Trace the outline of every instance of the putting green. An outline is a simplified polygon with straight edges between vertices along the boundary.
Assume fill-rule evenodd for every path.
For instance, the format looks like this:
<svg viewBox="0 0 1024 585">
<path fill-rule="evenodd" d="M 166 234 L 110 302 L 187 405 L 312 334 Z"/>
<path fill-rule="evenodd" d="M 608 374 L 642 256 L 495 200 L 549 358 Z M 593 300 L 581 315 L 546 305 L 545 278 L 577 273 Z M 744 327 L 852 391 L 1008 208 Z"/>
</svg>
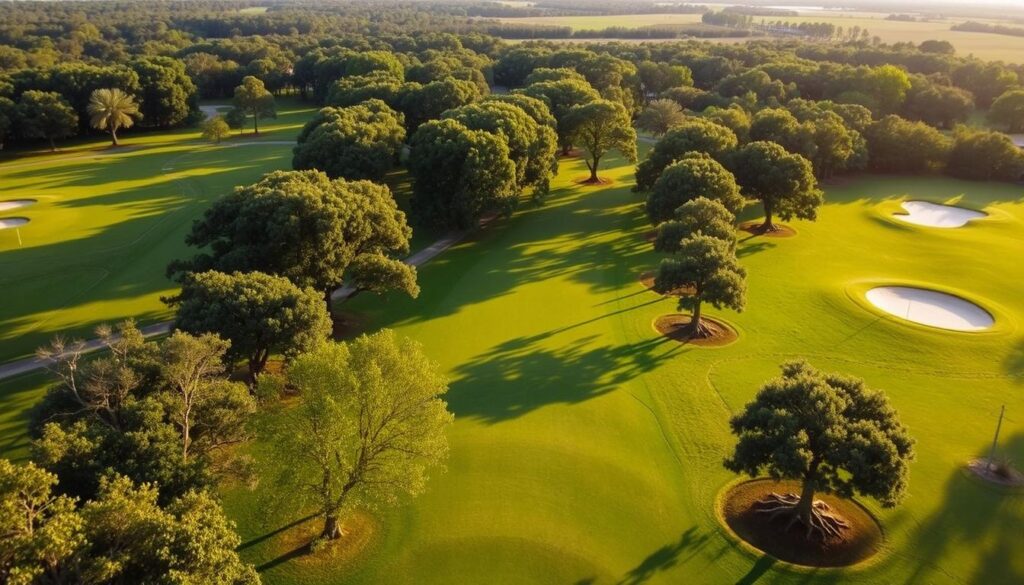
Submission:
<svg viewBox="0 0 1024 585">
<path fill-rule="evenodd" d="M 256 492 L 225 486 L 225 505 L 243 533 L 242 556 L 260 567 L 267 584 L 381 583 L 807 583 L 858 579 L 864 582 L 1005 583 L 1024 580 L 1024 500 L 973 480 L 961 471 L 964 462 L 987 453 L 1000 404 L 1007 404 L 1000 453 L 1024 461 L 1024 416 L 1024 345 L 1019 287 L 1024 201 L 1018 186 L 956 181 L 944 178 L 864 177 L 829 186 L 818 223 L 795 222 L 796 238 L 770 239 L 742 234 L 738 251 L 750 277 L 747 310 L 741 314 L 708 310 L 737 328 L 740 338 L 727 347 L 699 348 L 660 338 L 650 326 L 656 316 L 675 311 L 675 300 L 646 291 L 636 276 L 656 265 L 638 196 L 629 192 L 632 166 L 613 159 L 607 172 L 613 187 L 583 187 L 570 181 L 584 172 L 582 161 L 565 161 L 546 206 L 525 208 L 420 269 L 420 298 L 360 296 L 344 307 L 361 315 L 367 328 L 390 327 L 419 340 L 451 377 L 450 408 L 458 416 L 449 434 L 453 451 L 445 473 L 434 474 L 426 495 L 378 515 L 377 531 L 362 558 L 336 566 L 297 559 L 288 529 L 305 511 L 269 509 Z M 784 359 L 807 357 L 819 368 L 853 373 L 886 390 L 918 443 L 907 502 L 891 511 L 866 503 L 881 522 L 887 538 L 884 549 L 862 568 L 806 573 L 778 566 L 725 536 L 715 519 L 714 499 L 734 477 L 720 466 L 733 442 L 727 424 Z M 869 283 L 938 283 L 952 291 L 972 290 L 996 316 L 996 328 L 973 336 L 908 325 L 866 310 L 848 292 Z M 970 229 L 938 230 L 898 222 L 890 217 L 904 197 L 952 199 L 962 193 L 965 204 L 991 213 Z M 20 413 L 38 399 L 42 377 L 0 382 L 0 450 L 16 456 L 26 453 Z M 45 279 L 24 281 L 23 295 L 55 294 Z M 71 282 L 98 277 L 84 267 L 65 275 Z M 250 446 L 257 457 L 272 444 Z M 109 191 L 93 185 L 94 197 Z"/>
</svg>

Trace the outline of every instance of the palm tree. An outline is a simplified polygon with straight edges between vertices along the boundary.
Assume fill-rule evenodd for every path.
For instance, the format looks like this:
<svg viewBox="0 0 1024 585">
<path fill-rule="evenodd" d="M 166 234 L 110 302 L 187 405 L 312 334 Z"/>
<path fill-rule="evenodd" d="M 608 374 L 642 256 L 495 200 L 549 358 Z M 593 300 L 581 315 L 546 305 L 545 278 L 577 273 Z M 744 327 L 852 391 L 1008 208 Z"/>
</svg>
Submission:
<svg viewBox="0 0 1024 585">
<path fill-rule="evenodd" d="M 116 134 L 118 129 L 131 127 L 134 122 L 133 116 L 139 116 L 139 107 L 132 96 L 115 87 L 93 90 L 87 109 L 90 119 L 91 126 L 97 129 L 110 132 L 114 146 L 119 146 Z"/>
</svg>

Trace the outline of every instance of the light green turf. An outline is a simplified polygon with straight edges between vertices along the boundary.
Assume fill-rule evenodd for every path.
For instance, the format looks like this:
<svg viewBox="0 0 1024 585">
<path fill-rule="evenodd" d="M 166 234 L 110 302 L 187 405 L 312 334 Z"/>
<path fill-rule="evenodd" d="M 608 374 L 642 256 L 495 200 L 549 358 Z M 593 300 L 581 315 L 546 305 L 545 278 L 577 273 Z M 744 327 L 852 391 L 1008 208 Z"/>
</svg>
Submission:
<svg viewBox="0 0 1024 585">
<path fill-rule="evenodd" d="M 946 40 L 954 45 L 958 54 L 965 56 L 971 54 L 984 60 L 1001 60 L 1012 63 L 1024 62 L 1024 37 L 951 30 L 951 26 L 968 19 L 937 20 L 925 22 L 910 22 L 886 20 L 887 13 L 856 12 L 849 14 L 818 14 L 806 10 L 801 16 L 780 18 L 791 23 L 811 22 L 827 22 L 846 29 L 857 26 L 868 30 L 872 36 L 877 36 L 885 43 L 909 42 L 918 43 L 927 40 Z M 502 18 L 503 22 L 558 26 L 568 26 L 575 30 L 621 27 L 634 28 L 647 26 L 692 24 L 701 22 L 701 14 L 636 14 L 632 15 L 569 16 Z M 978 22 L 1000 24 L 1006 23 L 977 17 Z M 771 22 L 779 18 L 764 17 L 764 21 Z M 742 42 L 749 39 L 728 39 L 732 42 Z M 758 24 L 762 17 L 754 17 Z"/>
<path fill-rule="evenodd" d="M 167 319 L 171 314 L 158 298 L 172 291 L 172 283 L 163 276 L 168 261 L 188 253 L 183 240 L 192 222 L 216 198 L 229 192 L 235 185 L 252 183 L 267 171 L 291 168 L 291 145 L 267 143 L 292 140 L 313 111 L 307 106 L 285 99 L 278 120 L 269 120 L 258 137 L 235 135 L 218 147 L 202 141 L 196 129 L 165 133 L 146 133 L 124 136 L 122 148 L 108 149 L 102 140 L 82 141 L 55 154 L 39 153 L 0 161 L 0 200 L 25 198 L 38 199 L 37 205 L 0 213 L 0 216 L 26 216 L 31 222 L 19 229 L 22 246 L 14 229 L 0 230 L 0 288 L 5 292 L 0 307 L 0 362 L 28 354 L 58 331 L 75 336 L 89 336 L 96 324 L 132 316 L 145 323 Z"/>
<path fill-rule="evenodd" d="M 379 515 L 381 534 L 360 562 L 337 567 L 293 559 L 273 534 L 302 515 L 268 514 L 255 494 L 237 489 L 226 490 L 228 511 L 239 521 L 245 558 L 260 566 L 269 584 L 370 583 L 779 583 L 826 582 L 1007 583 L 1024 579 L 1024 523 L 1024 496 L 1004 496 L 961 475 L 960 465 L 987 449 L 1000 403 L 1009 406 L 1001 447 L 1019 462 L 1024 460 L 1024 328 L 1020 282 L 1024 276 L 1024 190 L 1017 186 L 962 182 L 941 178 L 861 178 L 831 186 L 818 223 L 793 222 L 800 235 L 791 239 L 745 238 L 738 249 L 750 274 L 748 309 L 742 314 L 712 311 L 740 329 L 741 339 L 729 348 L 691 349 L 658 338 L 650 322 L 675 306 L 642 289 L 635 276 L 658 261 L 642 237 L 647 229 L 636 195 L 629 192 L 630 166 L 604 172 L 620 185 L 596 189 L 568 184 L 585 171 L 578 162 L 565 162 L 548 205 L 524 210 L 420 270 L 420 299 L 361 297 L 345 308 L 367 316 L 369 328 L 388 326 L 417 339 L 451 376 L 450 407 L 458 416 L 450 433 L 452 453 L 447 472 L 434 475 L 428 493 L 408 505 Z M 720 466 L 732 443 L 726 423 L 783 360 L 806 355 L 816 366 L 855 374 L 888 392 L 919 444 L 905 505 L 878 513 L 887 534 L 886 549 L 870 566 L 850 571 L 792 572 L 743 551 L 724 536 L 714 521 L 713 504 L 719 489 L 734 478 Z M 849 296 L 867 281 L 930 284 L 963 292 L 998 314 L 999 324 L 993 333 L 957 334 L 904 324 L 866 309 Z M 889 217 L 904 196 L 985 208 L 992 216 L 955 231 L 902 225 Z"/>
<path fill-rule="evenodd" d="M 828 186 L 828 200 L 817 223 L 793 222 L 800 235 L 791 239 L 745 238 L 738 249 L 750 274 L 748 308 L 743 314 L 709 311 L 736 325 L 742 336 L 733 346 L 715 349 L 688 348 L 657 338 L 650 322 L 675 306 L 643 289 L 635 277 L 658 262 L 642 235 L 648 230 L 637 195 L 629 192 L 632 167 L 614 159 L 605 174 L 620 183 L 596 189 L 576 186 L 569 181 L 586 174 L 580 161 L 565 161 L 547 206 L 525 208 L 420 269 L 420 298 L 361 296 L 344 308 L 365 317 L 367 328 L 389 326 L 417 339 L 451 376 L 450 408 L 458 415 L 450 433 L 452 455 L 445 473 L 434 474 L 427 494 L 402 507 L 376 514 L 380 530 L 370 550 L 354 562 L 335 567 L 291 558 L 277 531 L 303 514 L 269 513 L 255 492 L 225 487 L 226 506 L 243 535 L 242 556 L 261 567 L 267 584 L 374 583 L 832 583 L 1007 583 L 1024 581 L 1024 495 L 1007 496 L 964 477 L 959 469 L 963 461 L 986 451 L 1000 403 L 1009 407 L 1001 449 L 1020 463 L 1024 460 L 1024 318 L 1020 284 L 1024 278 L 1024 188 L 937 178 L 864 177 Z M 746 552 L 724 536 L 714 520 L 714 497 L 734 477 L 720 467 L 732 443 L 726 423 L 784 358 L 807 356 L 817 366 L 856 374 L 888 392 L 919 444 L 907 502 L 896 510 L 878 510 L 887 534 L 886 551 L 868 567 L 851 571 L 792 572 Z M 867 282 L 926 283 L 963 292 L 998 315 L 998 327 L 992 333 L 948 333 L 906 324 L 865 308 L 854 296 Z M 984 208 L 991 216 L 954 231 L 905 225 L 889 218 L 903 196 Z M 24 456 L 20 411 L 38 398 L 39 377 L 0 383 L 0 447 L 6 455 Z"/>
</svg>

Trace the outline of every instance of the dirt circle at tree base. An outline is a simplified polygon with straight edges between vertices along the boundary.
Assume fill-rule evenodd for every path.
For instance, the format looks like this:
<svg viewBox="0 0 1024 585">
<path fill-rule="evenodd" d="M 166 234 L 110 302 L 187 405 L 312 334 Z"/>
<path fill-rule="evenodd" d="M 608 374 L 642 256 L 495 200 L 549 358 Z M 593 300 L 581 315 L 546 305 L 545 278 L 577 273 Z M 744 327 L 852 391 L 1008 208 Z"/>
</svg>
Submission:
<svg viewBox="0 0 1024 585">
<path fill-rule="evenodd" d="M 290 527 L 279 536 L 276 545 L 279 549 L 279 555 L 294 558 L 300 563 L 310 565 L 322 565 L 336 570 L 356 564 L 375 546 L 380 535 L 380 527 L 376 518 L 364 511 L 357 511 L 349 514 L 342 524 L 343 534 L 340 538 L 333 540 L 317 540 L 323 530 L 324 520 L 322 516 L 313 516 Z"/>
<path fill-rule="evenodd" d="M 673 296 L 677 297 L 682 296 L 689 296 L 694 293 L 694 289 L 691 287 L 680 287 L 666 293 L 658 293 L 654 290 L 655 280 L 657 272 L 648 270 L 641 273 L 638 279 L 642 286 L 643 286 L 652 292 L 654 292 L 663 296 Z"/>
<path fill-rule="evenodd" d="M 581 186 L 591 186 L 595 187 L 602 186 L 609 186 L 615 184 L 615 180 L 599 176 L 596 181 L 591 180 L 590 175 L 582 175 L 573 180 L 574 183 Z"/>
<path fill-rule="evenodd" d="M 718 502 L 718 519 L 725 524 L 731 534 L 753 547 L 784 562 L 810 567 L 845 567 L 860 563 L 875 555 L 880 549 L 884 539 L 881 527 L 872 514 L 856 501 L 824 493 L 815 493 L 815 506 L 823 504 L 829 513 L 842 519 L 847 527 L 840 530 L 840 536 L 823 537 L 815 532 L 808 538 L 806 528 L 800 523 L 791 524 L 785 517 L 770 518 L 770 514 L 764 512 L 763 500 L 774 494 L 799 494 L 801 490 L 800 482 L 764 478 L 740 482 L 726 487 Z"/>
<path fill-rule="evenodd" d="M 741 223 L 738 227 L 741 231 L 757 236 L 776 238 L 787 238 L 797 236 L 797 231 L 793 228 L 787 225 L 781 224 L 774 224 L 774 230 L 770 231 L 764 231 L 760 229 L 763 224 L 763 220 L 749 221 Z"/>
<path fill-rule="evenodd" d="M 653 324 L 655 330 L 665 337 L 684 344 L 706 347 L 718 347 L 728 345 L 734 342 L 739 336 L 735 328 L 725 322 L 715 318 L 706 316 L 701 316 L 701 322 L 709 331 L 709 335 L 702 337 L 691 337 L 689 326 L 692 316 L 687 314 L 674 313 L 662 315 L 656 318 Z"/>
<path fill-rule="evenodd" d="M 995 465 L 991 465 L 988 458 L 977 458 L 968 462 L 966 467 L 968 472 L 974 476 L 986 482 L 1016 491 L 1017 490 L 1024 490 L 1024 474 L 1010 465 L 1009 462 L 1002 462 L 1003 467 L 1000 469 Z M 1001 462 L 996 460 L 997 465 Z"/>
</svg>

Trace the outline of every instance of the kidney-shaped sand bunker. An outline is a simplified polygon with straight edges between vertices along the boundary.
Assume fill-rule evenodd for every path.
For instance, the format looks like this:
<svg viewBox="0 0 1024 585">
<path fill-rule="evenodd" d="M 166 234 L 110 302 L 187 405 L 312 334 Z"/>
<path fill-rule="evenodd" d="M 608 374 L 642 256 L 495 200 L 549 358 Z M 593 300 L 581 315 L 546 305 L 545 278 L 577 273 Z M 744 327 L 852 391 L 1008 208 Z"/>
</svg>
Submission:
<svg viewBox="0 0 1024 585">
<path fill-rule="evenodd" d="M 873 288 L 867 291 L 866 298 L 871 304 L 890 314 L 909 321 L 937 328 L 960 331 L 982 331 L 991 328 L 994 323 L 993 317 L 989 312 L 975 304 L 960 297 L 932 290 L 912 287 L 885 286 Z"/>
<path fill-rule="evenodd" d="M 957 228 L 962 227 L 972 220 L 987 216 L 986 213 L 954 206 L 937 204 L 923 201 L 907 201 L 900 204 L 907 213 L 893 215 L 898 219 L 905 222 L 929 227 L 944 228 Z"/>
<path fill-rule="evenodd" d="M 28 223 L 30 219 L 22 217 L 12 217 L 8 218 L 0 218 L 0 230 L 10 228 L 15 228 Z"/>
</svg>

